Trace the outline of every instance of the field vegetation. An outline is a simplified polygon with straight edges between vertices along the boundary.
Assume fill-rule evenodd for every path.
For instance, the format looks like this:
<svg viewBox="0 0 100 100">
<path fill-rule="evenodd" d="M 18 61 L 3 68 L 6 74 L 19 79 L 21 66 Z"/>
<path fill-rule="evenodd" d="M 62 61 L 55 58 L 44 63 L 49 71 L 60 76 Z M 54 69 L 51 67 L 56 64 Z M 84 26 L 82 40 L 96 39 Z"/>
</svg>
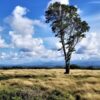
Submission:
<svg viewBox="0 0 100 100">
<path fill-rule="evenodd" d="M 7 70 L 0 70 L 0 100 L 100 100 L 100 70 L 75 70 L 75 69 L 70 71 L 72 72 L 68 75 L 65 75 L 63 69 L 11 69 Z"/>
</svg>

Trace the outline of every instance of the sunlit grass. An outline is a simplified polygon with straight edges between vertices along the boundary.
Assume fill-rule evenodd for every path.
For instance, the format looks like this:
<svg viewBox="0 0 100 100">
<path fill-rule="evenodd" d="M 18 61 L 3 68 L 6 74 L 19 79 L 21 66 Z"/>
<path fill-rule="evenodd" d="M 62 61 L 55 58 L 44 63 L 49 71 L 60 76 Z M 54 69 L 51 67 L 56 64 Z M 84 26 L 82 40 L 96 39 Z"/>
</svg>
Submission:
<svg viewBox="0 0 100 100">
<path fill-rule="evenodd" d="M 75 99 L 84 100 L 100 100 L 100 70 L 71 70 L 71 72 L 69 75 L 65 75 L 63 69 L 18 69 L 14 70 L 14 69 L 12 70 L 0 70 L 0 100 L 2 100 L 3 97 L 8 98 L 5 100 L 77 100 Z"/>
</svg>

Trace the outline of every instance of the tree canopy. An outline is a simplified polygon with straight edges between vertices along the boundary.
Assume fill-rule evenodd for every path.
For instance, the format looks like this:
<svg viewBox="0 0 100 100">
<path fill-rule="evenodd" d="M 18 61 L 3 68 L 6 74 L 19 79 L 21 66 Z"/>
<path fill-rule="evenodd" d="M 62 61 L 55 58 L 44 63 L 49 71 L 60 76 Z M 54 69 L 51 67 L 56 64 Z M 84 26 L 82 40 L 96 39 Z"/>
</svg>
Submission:
<svg viewBox="0 0 100 100">
<path fill-rule="evenodd" d="M 73 6 L 69 5 L 60 4 L 59 2 L 55 2 L 57 3 L 50 4 L 50 5 L 45 13 L 46 23 L 50 23 L 51 28 L 53 32 L 54 32 L 56 37 L 60 38 L 60 41 L 62 45 L 62 46 L 63 47 L 58 50 L 63 50 L 64 54 L 65 62 L 65 66 L 66 70 L 65 73 L 69 73 L 70 65 L 70 61 L 72 53 L 75 49 L 75 47 L 82 39 L 83 38 L 85 37 L 85 32 L 89 31 L 89 27 L 87 22 L 86 21 L 82 21 L 78 13 L 77 12 L 77 8 Z"/>
</svg>

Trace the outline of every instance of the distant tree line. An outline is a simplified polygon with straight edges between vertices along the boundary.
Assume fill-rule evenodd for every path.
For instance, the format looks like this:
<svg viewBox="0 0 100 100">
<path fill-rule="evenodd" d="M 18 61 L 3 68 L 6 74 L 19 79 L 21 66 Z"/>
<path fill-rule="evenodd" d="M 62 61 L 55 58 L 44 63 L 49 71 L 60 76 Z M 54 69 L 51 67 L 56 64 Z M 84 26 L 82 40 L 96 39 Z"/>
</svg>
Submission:
<svg viewBox="0 0 100 100">
<path fill-rule="evenodd" d="M 0 69 L 8 70 L 6 69 L 10 70 L 8 69 L 56 69 L 54 68 L 59 69 L 63 69 L 65 67 L 63 66 L 44 66 L 46 67 L 42 66 L 0 66 Z M 75 64 L 71 64 L 70 67 L 72 69 L 88 69 L 93 70 L 91 69 L 96 70 L 100 70 L 100 66 L 80 66 Z"/>
</svg>

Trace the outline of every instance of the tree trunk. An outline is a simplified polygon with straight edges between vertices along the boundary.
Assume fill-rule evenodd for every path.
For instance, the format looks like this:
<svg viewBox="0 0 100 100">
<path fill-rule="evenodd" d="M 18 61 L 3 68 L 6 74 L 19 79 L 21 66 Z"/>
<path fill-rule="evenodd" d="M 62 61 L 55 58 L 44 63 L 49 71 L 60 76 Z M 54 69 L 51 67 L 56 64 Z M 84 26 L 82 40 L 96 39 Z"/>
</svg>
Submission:
<svg viewBox="0 0 100 100">
<path fill-rule="evenodd" d="M 64 41 L 64 37 L 62 35 L 61 37 L 61 41 L 64 54 L 65 64 L 65 70 L 64 74 L 69 74 L 70 72 L 70 59 L 69 61 L 67 57 L 66 50 Z"/>
<path fill-rule="evenodd" d="M 69 74 L 70 72 L 70 61 L 64 61 L 66 62 L 65 67 L 65 73 L 63 74 Z"/>
<path fill-rule="evenodd" d="M 67 54 L 66 67 L 65 66 L 66 69 L 65 74 L 69 74 L 70 72 L 70 65 L 71 55 L 72 53 L 71 48 L 69 48 Z"/>
</svg>

